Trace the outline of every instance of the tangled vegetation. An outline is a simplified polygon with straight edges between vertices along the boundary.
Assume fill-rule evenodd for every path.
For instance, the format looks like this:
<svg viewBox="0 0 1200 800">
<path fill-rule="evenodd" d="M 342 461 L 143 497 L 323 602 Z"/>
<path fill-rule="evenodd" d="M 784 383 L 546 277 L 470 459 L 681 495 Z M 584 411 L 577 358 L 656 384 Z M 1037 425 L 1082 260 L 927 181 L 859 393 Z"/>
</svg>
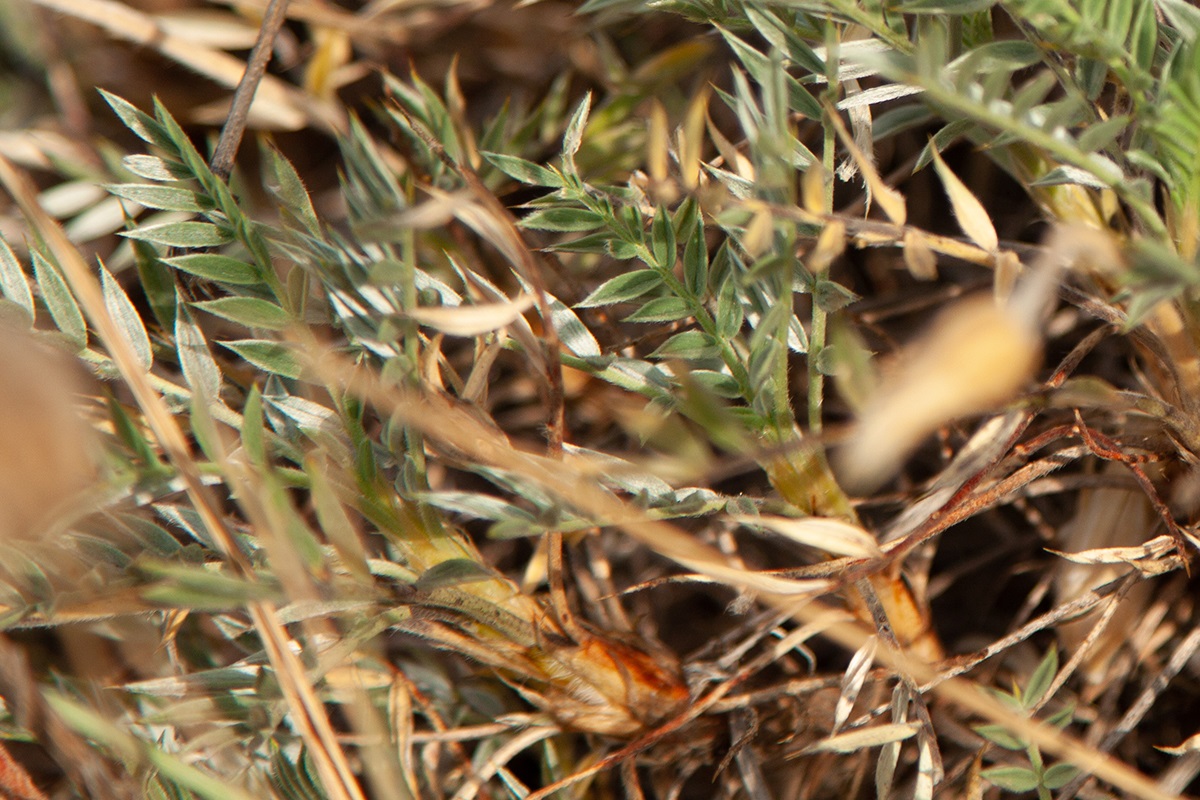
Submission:
<svg viewBox="0 0 1200 800">
<path fill-rule="evenodd" d="M 1189 566 L 1200 543 L 1200 10 L 1183 0 L 863 0 L 600 0 L 563 4 L 21 0 L 0 10 L 0 186 L 0 699 L 0 795 L 19 798 L 298 799 L 651 798 L 1180 797 L 1200 771 L 1195 734 L 1200 631 Z"/>
</svg>

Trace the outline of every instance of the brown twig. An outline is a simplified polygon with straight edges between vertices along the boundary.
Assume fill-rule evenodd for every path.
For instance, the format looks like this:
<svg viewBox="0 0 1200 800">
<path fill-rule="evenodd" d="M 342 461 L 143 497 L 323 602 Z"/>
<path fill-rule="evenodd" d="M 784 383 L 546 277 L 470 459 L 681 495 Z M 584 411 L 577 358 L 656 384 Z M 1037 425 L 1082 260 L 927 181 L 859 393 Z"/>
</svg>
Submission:
<svg viewBox="0 0 1200 800">
<path fill-rule="evenodd" d="M 243 136 L 254 95 L 267 67 L 273 50 L 275 41 L 286 18 L 288 0 L 270 0 L 257 38 L 249 57 L 245 72 L 234 93 L 229 115 L 221 133 L 210 163 L 211 170 L 221 179 L 228 179 L 233 167 L 237 151 Z"/>
<path fill-rule="evenodd" d="M 1182 559 L 1186 572 L 1190 575 L 1190 565 L 1189 552 L 1187 547 L 1188 537 L 1178 524 L 1141 465 L 1147 461 L 1157 460 L 1157 457 L 1150 455 L 1131 455 L 1122 452 L 1115 441 L 1103 434 L 1088 427 L 1083 421 L 1080 411 L 1075 409 L 1076 431 L 1090 451 L 1101 459 L 1122 463 L 1130 470 L 1155 510 L 1163 520 L 1169 533 L 1174 540 L 1178 555 Z"/>
</svg>

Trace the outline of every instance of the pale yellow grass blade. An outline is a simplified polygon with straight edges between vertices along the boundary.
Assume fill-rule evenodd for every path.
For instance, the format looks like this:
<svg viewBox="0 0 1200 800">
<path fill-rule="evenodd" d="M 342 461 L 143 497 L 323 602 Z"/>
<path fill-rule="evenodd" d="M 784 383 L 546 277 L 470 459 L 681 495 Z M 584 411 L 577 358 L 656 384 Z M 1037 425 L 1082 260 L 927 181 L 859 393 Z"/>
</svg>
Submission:
<svg viewBox="0 0 1200 800">
<path fill-rule="evenodd" d="M 42 6 L 96 25 L 114 37 L 156 50 L 164 56 L 193 70 L 220 85 L 231 89 L 237 86 L 245 70 L 245 63 L 236 57 L 209 46 L 169 33 L 174 21 L 165 25 L 155 17 L 113 0 L 33 0 Z M 257 90 L 252 109 L 252 122 L 257 127 L 281 130 L 296 130 L 311 124 L 334 133 L 346 130 L 347 122 L 344 112 L 339 106 L 310 97 L 276 77 L 265 75 Z"/>
</svg>

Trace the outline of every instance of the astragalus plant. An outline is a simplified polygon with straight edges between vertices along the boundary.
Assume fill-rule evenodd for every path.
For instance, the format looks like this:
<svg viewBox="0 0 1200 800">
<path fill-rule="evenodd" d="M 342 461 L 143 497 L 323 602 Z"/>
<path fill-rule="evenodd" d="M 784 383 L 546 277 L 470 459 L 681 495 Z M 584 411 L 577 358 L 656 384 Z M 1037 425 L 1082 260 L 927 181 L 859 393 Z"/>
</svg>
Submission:
<svg viewBox="0 0 1200 800">
<path fill-rule="evenodd" d="M 103 97 L 144 151 L 98 158 L 85 170 L 46 160 L 119 211 L 121 245 L 83 249 L 64 233 L 22 171 L 0 159 L 0 179 L 23 213 L 23 234 L 0 246 L 7 375 L 27 375 L 44 361 L 50 390 L 19 379 L 3 413 L 63 421 L 10 427 L 41 466 L 3 470 L 32 497 L 4 532 L 4 629 L 55 629 L 72 666 L 37 680 L 10 637 L 0 648 L 8 736 L 40 743 L 65 775 L 60 796 L 185 798 L 978 797 L 999 789 L 1071 796 L 1173 797 L 1195 774 L 1147 745 L 1176 746 L 1191 730 L 1155 705 L 1172 684 L 1200 644 L 1186 587 L 1200 450 L 1197 243 L 1200 236 L 1200 12 L 1183 2 L 642 3 L 599 0 L 576 10 L 593 43 L 577 60 L 605 76 L 588 92 L 568 70 L 533 104 L 492 96 L 490 117 L 467 104 L 455 65 L 440 81 L 383 74 L 378 97 L 356 117 L 324 94 L 268 82 L 273 98 L 338 140 L 337 181 L 304 175 L 266 138 L 228 182 L 167 108 Z M 356 67 L 387 33 L 299 10 L 293 27 L 330 25 L 314 52 Z M 664 21 L 678 28 L 663 50 L 625 64 L 617 32 Z M 178 33 L 164 33 L 162 52 L 182 59 Z M 88 19 L 89 3 L 44 2 Z"/>
</svg>

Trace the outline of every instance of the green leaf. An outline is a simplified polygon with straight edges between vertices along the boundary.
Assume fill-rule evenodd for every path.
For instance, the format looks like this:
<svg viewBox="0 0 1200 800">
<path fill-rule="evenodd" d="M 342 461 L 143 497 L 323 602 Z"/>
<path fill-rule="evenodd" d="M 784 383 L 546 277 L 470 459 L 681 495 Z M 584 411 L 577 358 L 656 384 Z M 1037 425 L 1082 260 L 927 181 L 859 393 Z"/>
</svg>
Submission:
<svg viewBox="0 0 1200 800">
<path fill-rule="evenodd" d="M 147 155 L 129 155 L 122 159 L 123 166 L 131 172 L 140 177 L 151 180 L 162 181 L 185 180 L 191 177 L 185 166 L 178 162 Z"/>
<path fill-rule="evenodd" d="M 657 358 L 677 358 L 691 360 L 715 357 L 719 355 L 719 348 L 715 340 L 707 334 L 701 331 L 686 331 L 673 335 L 649 356 Z"/>
<path fill-rule="evenodd" d="M 273 146 L 267 149 L 267 160 L 270 171 L 268 185 L 281 204 L 297 218 L 311 235 L 319 239 L 323 238 L 320 224 L 308 193 L 300 177 L 291 163 Z"/>
<path fill-rule="evenodd" d="M 149 520 L 134 514 L 121 514 L 118 519 L 128 531 L 149 550 L 160 556 L 175 556 L 182 548 L 177 539 L 160 526 Z"/>
<path fill-rule="evenodd" d="M 146 787 L 146 794 L 147 800 L 194 800 L 195 795 L 180 788 L 169 782 L 164 785 L 162 777 L 158 775 L 151 777 Z"/>
<path fill-rule="evenodd" d="M 689 373 L 690 378 L 702 387 L 719 397 L 730 399 L 737 399 L 742 396 L 740 388 L 735 378 L 728 374 L 707 370 L 694 370 Z"/>
<path fill-rule="evenodd" d="M 496 521 L 513 518 L 518 518 L 532 523 L 536 519 L 533 515 L 517 506 L 493 496 L 476 492 L 456 491 L 430 491 L 413 495 L 413 499 L 444 510 L 467 516 L 474 519 L 483 519 Z"/>
<path fill-rule="evenodd" d="M 163 127 L 150 116 L 122 98 L 102 89 L 98 89 L 103 98 L 118 116 L 126 127 L 145 142 L 172 151 L 176 150 Z"/>
<path fill-rule="evenodd" d="M 600 215 L 586 209 L 568 208 L 546 208 L 535 211 L 520 220 L 521 227 L 529 229 L 557 232 L 578 232 L 595 230 L 603 224 L 604 220 Z"/>
<path fill-rule="evenodd" d="M 641 269 L 622 274 L 608 280 L 576 305 L 581 308 L 604 306 L 635 299 L 661 286 L 663 281 L 659 272 L 652 269 Z"/>
<path fill-rule="evenodd" d="M 1045 719 L 1046 723 L 1060 729 L 1064 728 L 1074 720 L 1075 707 L 1072 703 Z"/>
<path fill-rule="evenodd" d="M 246 297 L 225 297 L 217 299 L 191 303 L 194 307 L 223 318 L 251 328 L 260 328 L 274 330 L 282 330 L 292 323 L 292 317 L 281 307 L 263 299 Z"/>
<path fill-rule="evenodd" d="M 651 227 L 651 247 L 656 264 L 661 269 L 667 271 L 673 270 L 677 256 L 676 238 L 669 214 L 666 209 L 660 206 L 655 214 Z"/>
<path fill-rule="evenodd" d="M 172 116 L 159 98 L 155 97 L 153 101 L 155 117 L 176 150 L 179 159 L 184 165 L 190 177 L 198 181 L 206 192 L 215 199 L 224 185 L 223 181 L 218 181 L 209 167 L 205 158 L 199 154 L 188 135 Z"/>
<path fill-rule="evenodd" d="M 1151 0 L 1141 0 L 1137 4 L 1136 16 L 1129 38 L 1130 50 L 1133 65 L 1139 68 L 1143 74 L 1149 75 L 1153 67 L 1159 36 L 1156 4 Z"/>
<path fill-rule="evenodd" d="M 1058 790 L 1070 783 L 1079 773 L 1078 768 L 1071 764 L 1065 763 L 1058 763 L 1049 767 L 1044 773 L 1042 779 L 1042 783 L 1045 788 L 1052 790 Z"/>
<path fill-rule="evenodd" d="M 999 767 L 983 770 L 980 775 L 997 787 L 1013 793 L 1020 793 L 1032 791 L 1038 787 L 1038 775 L 1030 769 L 1021 767 Z"/>
<path fill-rule="evenodd" d="M 954 60 L 946 68 L 952 75 L 961 73 L 968 76 L 983 75 L 996 72 L 1010 72 L 1026 68 L 1042 60 L 1042 51 L 1033 43 L 1023 39 L 992 42 L 980 46 Z"/>
<path fill-rule="evenodd" d="M 279 596 L 278 588 L 263 582 L 253 582 L 228 573 L 195 566 L 143 561 L 139 565 L 139 570 L 151 577 L 159 579 L 160 583 L 143 590 L 142 594 L 146 599 L 170 605 L 198 604 L 202 607 L 221 609 L 244 604 L 258 600 L 274 599 Z M 187 597 L 185 602 L 180 595 Z"/>
<path fill-rule="evenodd" d="M 174 328 L 176 314 L 177 292 L 174 273 L 168 266 L 159 259 L 157 249 L 148 243 L 132 241 L 135 262 L 143 292 L 159 325 L 168 331 Z"/>
<path fill-rule="evenodd" d="M 321 545 L 312 529 L 298 512 L 277 472 L 268 471 L 263 475 L 262 488 L 259 493 L 274 512 L 273 517 L 279 521 L 279 526 L 291 551 L 298 555 L 303 565 L 311 572 L 325 569 L 325 560 Z"/>
<path fill-rule="evenodd" d="M 565 173 L 576 177 L 578 173 L 575 163 L 575 156 L 581 147 L 583 134 L 586 127 L 593 97 L 589 91 L 574 112 L 564 134 L 562 155 Z"/>
<path fill-rule="evenodd" d="M 953 121 L 937 131 L 920 154 L 913 168 L 914 172 L 921 170 L 932 161 L 934 151 L 940 152 L 965 135 L 975 126 L 971 120 L 964 120 Z"/>
<path fill-rule="evenodd" d="M 718 30 L 748 72 L 761 87 L 769 86 L 776 78 L 777 64 L 769 57 L 760 52 L 732 33 L 718 26 Z M 785 72 L 782 76 L 790 109 L 810 119 L 820 119 L 823 113 L 820 104 L 795 78 Z M 746 114 L 753 116 L 755 111 L 744 107 L 739 115 L 742 119 L 744 132 L 752 137 L 758 126 L 748 118 Z M 744 90 L 739 86 L 739 98 L 743 95 Z"/>
<path fill-rule="evenodd" d="M 285 344 L 270 340 L 249 339 L 218 343 L 232 351 L 251 364 L 268 372 L 292 379 L 298 379 L 302 371 L 299 362 L 290 348 Z"/>
<path fill-rule="evenodd" d="M 1018 714 L 1024 714 L 1027 710 L 1021 698 L 1021 691 L 1015 684 L 1011 694 L 997 689 L 990 688 L 986 690 L 999 702 L 1006 707 Z"/>
<path fill-rule="evenodd" d="M 262 396 L 257 385 L 253 385 L 248 393 L 243 410 L 243 422 L 241 431 L 243 446 L 252 464 L 260 467 L 266 464 L 265 432 Z"/>
<path fill-rule="evenodd" d="M 111 195 L 130 200 L 148 208 L 171 211 L 201 212 L 212 204 L 202 202 L 202 198 L 195 192 L 182 188 L 149 184 L 107 184 L 103 186 Z"/>
<path fill-rule="evenodd" d="M 1090 152 L 1107 148 L 1131 123 L 1131 118 L 1126 115 L 1119 115 L 1088 126 L 1077 139 L 1078 148 L 1086 152 Z"/>
<path fill-rule="evenodd" d="M 26 277 L 20 264 L 4 238 L 0 235 L 0 294 L 25 310 L 31 324 L 36 318 L 33 296 Z"/>
<path fill-rule="evenodd" d="M 132 349 L 142 370 L 148 372 L 153 364 L 153 355 L 148 335 L 143 321 L 124 290 L 111 274 L 104 264 L 100 262 L 100 271 L 104 300 L 107 312 L 117 325 Z"/>
<path fill-rule="evenodd" d="M 1037 705 L 1051 686 L 1058 671 L 1058 655 L 1056 645 L 1051 645 L 1050 649 L 1032 675 L 1024 690 L 1024 703 L 1027 709 Z"/>
<path fill-rule="evenodd" d="M 1106 185 L 1090 172 L 1071 166 L 1060 166 L 1054 168 L 1038 179 L 1027 184 L 1032 187 L 1064 185 L 1079 185 L 1102 190 Z"/>
<path fill-rule="evenodd" d="M 840 284 L 833 281 L 821 279 L 817 284 L 813 293 L 814 300 L 820 308 L 828 313 L 834 313 L 860 298 L 855 293 Z"/>
<path fill-rule="evenodd" d="M 974 727 L 975 732 L 992 743 L 1004 749 L 1014 751 L 1024 751 L 1028 746 L 1028 742 L 1015 735 L 1002 725 L 983 725 Z"/>
<path fill-rule="evenodd" d="M 924 126 L 936 119 L 931 110 L 923 105 L 903 105 L 897 108 L 889 110 L 875 116 L 872 128 L 873 138 L 877 142 L 911 129 Z"/>
<path fill-rule="evenodd" d="M 417 590 L 430 591 L 435 589 L 494 579 L 494 574 L 484 565 L 475 560 L 464 558 L 454 558 L 434 565 L 421 574 L 414 585 Z"/>
<path fill-rule="evenodd" d="M 47 703 L 65 723 L 86 737 L 109 749 L 120 758 L 131 763 L 147 763 L 166 778 L 208 800 L 255 800 L 255 795 L 217 778 L 155 747 L 141 742 L 122 727 L 110 722 L 98 713 L 57 691 L 45 690 L 43 694 Z"/>
<path fill-rule="evenodd" d="M 560 343 L 577 356 L 582 357 L 599 356 L 603 353 L 597 340 L 574 312 L 555 296 L 546 293 L 546 299 L 550 308 L 551 322 L 558 335 Z M 536 294 L 537 289 L 518 273 L 517 277 L 524 291 L 530 294 Z"/>
<path fill-rule="evenodd" d="M 639 247 L 633 243 L 619 239 L 609 238 L 607 245 L 608 254 L 614 259 L 620 261 L 629 260 L 638 257 L 640 254 Z"/>
<path fill-rule="evenodd" d="M 651 299 L 635 312 L 625 317 L 623 321 L 641 323 L 674 321 L 692 316 L 691 305 L 683 298 L 672 296 Z"/>
<path fill-rule="evenodd" d="M 558 188 L 562 188 L 565 184 L 563 178 L 555 171 L 518 157 L 491 152 L 483 152 L 482 154 L 486 160 L 505 174 L 524 184 Z"/>
<path fill-rule="evenodd" d="M 975 13 L 989 9 L 996 4 L 997 0 L 910 0 L 910 2 L 902 3 L 898 8 L 907 13 L 947 14 L 959 16 Z"/>
<path fill-rule="evenodd" d="M 51 315 L 58 330 L 80 349 L 87 346 L 87 328 L 79 308 L 69 288 L 56 268 L 35 250 L 31 255 L 35 277 L 42 299 Z"/>
<path fill-rule="evenodd" d="M 130 238 L 170 247 L 191 248 L 213 247 L 225 244 L 232 240 L 232 235 L 226 230 L 214 224 L 197 222 L 175 222 L 143 227 L 130 231 L 122 232 L 120 235 Z"/>
<path fill-rule="evenodd" d="M 685 285 L 694 297 L 702 298 L 706 295 L 709 267 L 707 247 L 703 225 L 697 222 L 687 239 L 683 259 L 683 276 Z"/>
<path fill-rule="evenodd" d="M 342 438 L 345 433 L 343 422 L 336 412 L 329 407 L 303 397 L 288 394 L 269 398 L 273 407 L 284 414 L 300 431 L 331 433 Z"/>
<path fill-rule="evenodd" d="M 207 253 L 197 253 L 162 259 L 165 263 L 179 270 L 207 280 L 234 285 L 257 285 L 262 282 L 259 272 L 253 265 L 227 256 Z"/>
<path fill-rule="evenodd" d="M 1101 60 L 1083 57 L 1077 57 L 1075 68 L 1077 79 L 1089 102 L 1096 102 L 1103 90 L 1108 78 L 1109 70 L 1108 64 Z"/>
<path fill-rule="evenodd" d="M 744 11 L 747 18 L 764 38 L 780 51 L 786 53 L 789 59 L 810 74 L 826 75 L 826 67 L 822 60 L 802 38 L 794 33 L 790 25 L 778 18 L 775 13 L 746 4 Z"/>
<path fill-rule="evenodd" d="M 217 547 L 211 538 L 203 520 L 196 510 L 183 506 L 160 503 L 153 506 L 154 510 L 169 524 L 179 528 L 206 548 L 210 550 L 216 551 Z"/>
<path fill-rule="evenodd" d="M 145 468 L 146 472 L 161 476 L 170 473 L 170 469 L 161 462 L 157 452 L 147 439 L 143 428 L 135 424 L 121 404 L 110 395 L 107 399 L 107 405 L 114 429 L 119 439 L 126 444 Z"/>
<path fill-rule="evenodd" d="M 205 457 L 214 462 L 218 461 L 221 453 L 219 437 L 209 409 L 210 397 L 195 393 L 189 403 L 189 425 L 194 439 Z"/>
<path fill-rule="evenodd" d="M 744 322 L 744 310 L 740 301 L 737 296 L 733 279 L 727 279 L 723 284 L 717 301 L 716 320 L 717 334 L 723 338 L 727 339 L 731 338 L 739 333 Z"/>
<path fill-rule="evenodd" d="M 321 788 L 322 783 L 309 769 L 310 759 L 305 749 L 300 750 L 296 764 L 289 761 L 290 756 L 285 754 L 272 741 L 271 769 L 269 775 L 276 796 L 290 800 L 328 800 Z"/>
<path fill-rule="evenodd" d="M 174 333 L 179 363 L 186 382 L 196 395 L 204 398 L 206 402 L 219 401 L 222 378 L 220 370 L 208 347 L 204 334 L 194 321 L 185 303 L 179 302 Z"/>
<path fill-rule="evenodd" d="M 1157 5 L 1163 12 L 1166 18 L 1174 28 L 1178 29 L 1184 40 L 1193 41 L 1200 37 L 1200 11 L 1185 0 L 1162 0 Z"/>
<path fill-rule="evenodd" d="M 610 252 L 610 245 L 613 235 L 610 231 L 605 230 L 595 233 L 586 235 L 572 240 L 552 244 L 546 249 L 563 252 L 606 254 Z"/>
</svg>

